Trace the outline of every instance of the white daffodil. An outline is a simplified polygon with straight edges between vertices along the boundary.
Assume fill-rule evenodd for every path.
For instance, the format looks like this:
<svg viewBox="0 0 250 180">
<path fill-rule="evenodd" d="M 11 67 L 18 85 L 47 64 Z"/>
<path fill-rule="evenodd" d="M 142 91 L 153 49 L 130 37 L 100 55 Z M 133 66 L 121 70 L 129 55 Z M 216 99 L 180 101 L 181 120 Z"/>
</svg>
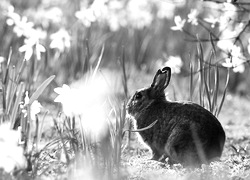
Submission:
<svg viewBox="0 0 250 180">
<path fill-rule="evenodd" d="M 183 31 L 183 28 L 186 22 L 186 20 L 184 19 L 182 20 L 180 16 L 175 16 L 174 21 L 176 25 L 170 28 L 174 31 Z"/>
<path fill-rule="evenodd" d="M 60 29 L 60 30 L 53 34 L 51 34 L 50 39 L 52 40 L 50 44 L 50 48 L 54 49 L 58 49 L 60 52 L 64 52 L 65 49 L 70 47 L 71 43 L 71 41 L 70 43 L 71 38 L 68 32 L 64 29 Z"/>
<path fill-rule="evenodd" d="M 198 25 L 198 21 L 197 17 L 198 15 L 198 11 L 195 9 L 191 9 L 191 11 L 188 15 L 188 22 L 192 24 L 193 25 L 197 26 Z"/>
<path fill-rule="evenodd" d="M 35 100 L 30 106 L 30 116 L 31 120 L 35 121 L 36 119 L 36 115 L 41 112 L 42 105 L 37 101 L 39 100 Z M 24 117 L 28 116 L 27 115 L 27 107 L 29 104 L 30 100 L 29 95 L 27 90 L 25 93 L 25 96 L 24 101 L 20 106 L 21 110 L 22 108 L 22 113 L 24 113 Z"/>
<path fill-rule="evenodd" d="M 229 53 L 229 57 L 224 60 L 226 61 L 221 64 L 225 67 L 232 68 L 233 68 L 233 71 L 236 72 L 243 73 L 245 69 L 244 62 L 245 62 L 244 57 L 241 51 L 241 48 L 238 46 L 234 45 L 233 44 Z"/>
</svg>

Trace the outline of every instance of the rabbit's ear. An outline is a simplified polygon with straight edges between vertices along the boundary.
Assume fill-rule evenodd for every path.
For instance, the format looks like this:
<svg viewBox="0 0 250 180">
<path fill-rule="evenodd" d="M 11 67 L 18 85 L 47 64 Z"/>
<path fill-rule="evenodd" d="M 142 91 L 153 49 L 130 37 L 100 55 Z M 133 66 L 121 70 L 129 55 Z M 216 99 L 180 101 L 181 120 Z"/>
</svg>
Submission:
<svg viewBox="0 0 250 180">
<path fill-rule="evenodd" d="M 163 69 L 159 69 L 156 74 L 151 85 L 151 87 L 157 91 L 163 91 L 168 85 L 170 81 L 171 73 L 171 68 L 169 67 L 164 67 Z"/>
</svg>

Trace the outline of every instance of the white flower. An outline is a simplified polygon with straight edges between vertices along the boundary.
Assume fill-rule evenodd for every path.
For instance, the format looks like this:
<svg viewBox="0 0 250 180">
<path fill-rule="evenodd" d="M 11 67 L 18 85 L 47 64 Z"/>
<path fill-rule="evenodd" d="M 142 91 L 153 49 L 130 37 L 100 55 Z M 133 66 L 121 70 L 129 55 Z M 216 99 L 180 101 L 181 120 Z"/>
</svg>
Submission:
<svg viewBox="0 0 250 180">
<path fill-rule="evenodd" d="M 35 121 L 36 120 L 36 116 L 39 112 L 40 113 L 42 106 L 36 99 L 30 106 L 30 114 L 31 120 Z M 28 93 L 28 91 L 26 91 L 25 94 L 24 102 L 20 105 L 20 109 L 21 107 L 23 114 L 24 112 L 24 117 L 28 116 L 27 115 L 27 106 L 29 105 L 30 99 Z"/>
<path fill-rule="evenodd" d="M 60 96 L 57 96 L 57 98 L 55 98 L 54 102 L 58 102 L 63 103 L 68 100 L 66 99 L 70 94 L 71 90 L 69 86 L 65 84 L 64 83 L 62 87 L 58 87 L 53 90 Z"/>
<path fill-rule="evenodd" d="M 5 58 L 1 56 L 0 57 L 0 64 L 4 62 L 5 60 Z"/>
<path fill-rule="evenodd" d="M 36 119 L 36 115 L 40 113 L 41 111 L 42 106 L 36 99 L 31 105 L 30 109 L 31 107 L 31 119 L 34 120 Z"/>
<path fill-rule="evenodd" d="M 220 31 L 224 31 L 225 29 L 229 29 L 233 27 L 233 24 L 232 19 L 237 19 L 237 13 L 238 15 L 237 8 L 237 7 L 230 3 L 223 3 L 223 6 L 221 10 L 222 13 L 219 16 L 219 21 L 218 19 L 219 25 L 219 29 Z"/>
<path fill-rule="evenodd" d="M 15 22 L 15 26 L 13 30 L 17 35 L 19 37 L 24 36 L 28 34 L 30 34 L 30 33 L 33 28 L 34 24 L 32 22 L 28 22 L 28 21 L 27 17 L 23 16 L 25 17 L 22 17 L 20 21 Z"/>
<path fill-rule="evenodd" d="M 198 25 L 198 21 L 197 17 L 198 15 L 198 11 L 195 9 L 191 9 L 191 11 L 188 15 L 188 22 L 192 24 L 193 25 L 197 26 Z"/>
<path fill-rule="evenodd" d="M 157 12 L 157 17 L 161 19 L 165 18 L 169 19 L 173 18 L 175 9 L 176 9 L 176 4 L 172 3 L 167 3 L 164 1 L 158 1 L 156 4 L 158 9 Z"/>
<path fill-rule="evenodd" d="M 177 30 L 182 31 L 184 26 L 186 22 L 186 20 L 184 19 L 182 20 L 180 16 L 175 16 L 174 20 L 176 25 L 170 28 L 174 31 L 179 31 Z"/>
<path fill-rule="evenodd" d="M 247 50 L 248 48 L 248 52 L 250 55 L 250 37 L 248 40 L 248 45 Z"/>
<path fill-rule="evenodd" d="M 234 39 L 237 35 L 237 32 L 235 31 L 233 31 L 229 29 L 225 29 L 222 33 L 220 37 L 220 41 L 217 42 L 217 46 L 221 49 L 228 52 L 231 51 L 232 47 L 233 47 L 233 43 Z"/>
<path fill-rule="evenodd" d="M 223 11 L 228 11 L 232 14 L 234 15 L 236 13 L 237 9 L 237 8 L 234 4 L 227 2 L 223 3 L 224 6 Z"/>
<path fill-rule="evenodd" d="M 21 18 L 20 15 L 14 12 L 14 7 L 13 6 L 9 6 L 7 15 L 8 17 L 8 19 L 6 21 L 7 25 L 12 26 L 17 22 L 20 21 Z"/>
<path fill-rule="evenodd" d="M 9 173 L 16 169 L 25 169 L 27 165 L 27 162 L 24 156 L 23 148 L 19 146 L 18 145 L 19 140 L 20 138 L 20 134 L 18 131 L 10 129 L 10 123 L 5 123 L 0 125 L 0 169 L 2 168 L 8 173 Z"/>
<path fill-rule="evenodd" d="M 91 139 L 94 138 L 101 137 L 107 127 L 107 116 L 111 110 L 107 111 L 107 102 L 106 104 L 107 99 L 108 87 L 105 79 L 101 76 L 96 76 L 94 79 L 90 78 L 83 82 L 79 82 L 71 87 L 65 84 L 61 87 L 55 88 L 54 90 L 58 95 L 54 101 L 62 104 L 63 111 L 66 116 L 80 118 L 82 127 L 86 132 Z"/>
<path fill-rule="evenodd" d="M 32 56 L 34 52 L 33 49 L 34 47 L 35 49 L 37 60 L 40 60 L 41 58 L 41 53 L 44 53 L 46 50 L 44 46 L 39 43 L 39 39 L 38 39 L 31 37 L 32 38 L 25 39 L 25 44 L 19 48 L 20 53 L 21 52 L 24 52 L 25 53 L 24 57 L 28 62 Z"/>
<path fill-rule="evenodd" d="M 28 43 L 26 44 L 25 44 L 19 48 L 19 52 L 24 52 L 25 53 L 24 58 L 24 59 L 28 61 L 28 59 L 29 61 L 33 53 L 33 45 L 32 45 Z"/>
<path fill-rule="evenodd" d="M 221 64 L 223 65 L 222 66 L 230 68 L 233 68 L 233 71 L 236 72 L 243 73 L 245 69 L 244 63 L 245 61 L 244 62 L 244 57 L 241 51 L 241 48 L 238 46 L 234 45 L 233 44 L 229 53 L 229 57 L 225 59 L 225 62 Z"/>
<path fill-rule="evenodd" d="M 216 23 L 218 23 L 219 19 L 214 17 L 215 16 L 210 15 L 209 17 L 205 18 L 204 17 L 204 21 L 205 21 L 211 24 L 211 27 L 214 28 Z"/>
<path fill-rule="evenodd" d="M 45 18 L 46 18 L 53 22 L 54 23 L 60 23 L 62 21 L 63 13 L 61 8 L 57 7 L 51 7 L 51 8 L 45 11 L 44 14 Z"/>
<path fill-rule="evenodd" d="M 68 85 L 64 84 L 63 85 L 62 87 L 55 88 L 54 91 L 59 95 L 55 98 L 54 102 L 58 102 L 62 104 L 64 113 L 68 116 L 73 116 L 77 114 L 76 111 L 77 111 L 78 113 L 79 109 L 84 108 L 77 105 L 79 105 L 79 99 L 81 95 L 80 92 L 79 92 L 75 90 L 70 88 Z"/>
<path fill-rule="evenodd" d="M 107 89 L 107 85 L 103 78 L 99 77 L 100 78 L 96 78 L 93 80 L 89 80 L 89 82 L 82 83 L 83 85 L 79 88 L 80 87 L 74 88 L 70 87 L 64 83 L 62 87 L 55 88 L 54 91 L 59 95 L 55 98 L 54 102 L 58 102 L 62 104 L 64 113 L 68 116 L 73 116 L 87 114 L 86 110 L 94 106 L 99 102 L 103 100 L 103 93 L 105 93 Z"/>
<path fill-rule="evenodd" d="M 172 73 L 176 73 L 177 74 L 181 72 L 181 68 L 183 65 L 183 63 L 180 57 L 178 56 L 170 56 L 168 59 L 167 63 L 166 61 L 164 65 L 170 67 L 172 71 Z"/>
<path fill-rule="evenodd" d="M 150 7 L 148 3 L 144 0 L 137 0 L 133 1 L 129 1 L 126 9 L 128 24 L 137 29 L 141 29 L 145 27 L 148 27 L 151 23 L 153 21 L 153 17 L 151 13 L 150 12 Z"/>
<path fill-rule="evenodd" d="M 66 30 L 64 29 L 60 29 L 60 30 L 53 34 L 52 33 L 50 37 L 51 39 L 50 48 L 55 49 L 53 48 L 57 48 L 60 52 L 62 52 L 66 49 L 64 48 L 69 48 L 71 43 L 70 42 L 71 37 L 70 36 Z"/>
<path fill-rule="evenodd" d="M 3 63 L 5 60 L 5 58 L 1 56 L 0 57 L 0 73 L 2 73 L 2 68 L 3 70 L 2 65 L 5 63 Z"/>
<path fill-rule="evenodd" d="M 82 11 L 77 11 L 75 14 L 75 15 L 78 19 L 82 21 L 82 22 L 86 27 L 90 27 L 91 23 L 95 22 L 97 19 L 94 13 L 93 9 L 89 8 L 90 9 L 84 8 L 82 9 L 80 10 Z"/>
</svg>

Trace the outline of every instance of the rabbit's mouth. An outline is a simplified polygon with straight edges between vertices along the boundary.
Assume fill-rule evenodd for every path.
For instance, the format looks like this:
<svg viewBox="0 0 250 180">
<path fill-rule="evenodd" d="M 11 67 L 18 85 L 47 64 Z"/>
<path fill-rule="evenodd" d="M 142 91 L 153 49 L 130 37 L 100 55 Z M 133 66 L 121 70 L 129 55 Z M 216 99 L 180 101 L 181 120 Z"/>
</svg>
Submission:
<svg viewBox="0 0 250 180">
<path fill-rule="evenodd" d="M 126 108 L 126 110 L 127 114 L 135 118 L 136 119 L 139 117 L 137 116 L 141 113 L 137 113 L 139 112 L 133 108 L 136 108 L 131 105 L 127 105 Z"/>
<path fill-rule="evenodd" d="M 135 115 L 135 111 L 133 105 L 134 104 L 128 103 L 126 107 L 126 110 L 127 114 L 132 115 L 130 116 L 134 116 Z"/>
</svg>

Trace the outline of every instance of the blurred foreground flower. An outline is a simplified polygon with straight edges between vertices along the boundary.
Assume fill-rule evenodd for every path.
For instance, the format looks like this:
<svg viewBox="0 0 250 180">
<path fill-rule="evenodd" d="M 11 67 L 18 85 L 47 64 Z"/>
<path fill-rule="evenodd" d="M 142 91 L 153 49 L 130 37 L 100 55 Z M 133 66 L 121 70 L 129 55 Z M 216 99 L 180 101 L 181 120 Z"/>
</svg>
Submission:
<svg viewBox="0 0 250 180">
<path fill-rule="evenodd" d="M 245 69 L 244 62 L 245 62 L 244 57 L 241 51 L 241 48 L 238 46 L 234 45 L 233 44 L 229 53 L 229 57 L 225 59 L 225 62 L 221 64 L 225 67 L 232 68 L 233 68 L 233 71 L 236 72 L 243 73 Z"/>
<path fill-rule="evenodd" d="M 170 67 L 173 74 L 174 73 L 179 74 L 181 72 L 181 68 L 183 65 L 183 63 L 180 57 L 178 56 L 170 56 L 167 61 L 167 62 L 164 63 L 164 65 Z"/>
<path fill-rule="evenodd" d="M 176 25 L 170 28 L 174 31 L 183 31 L 183 28 L 186 22 L 186 20 L 184 19 L 182 20 L 180 16 L 175 16 L 174 20 Z"/>
<path fill-rule="evenodd" d="M 0 125 L 0 170 L 1 168 L 8 173 L 18 169 L 25 169 L 27 165 L 27 162 L 23 153 L 23 148 L 17 145 L 20 139 L 20 132 L 15 130 L 11 130 L 10 127 L 10 123 L 5 123 Z"/>
<path fill-rule="evenodd" d="M 100 76 L 98 76 L 93 79 L 91 77 L 87 82 L 81 83 L 78 87 L 72 88 L 65 84 L 61 87 L 55 88 L 54 90 L 58 95 L 54 101 L 62 104 L 63 110 L 66 116 L 80 118 L 81 126 L 93 139 L 103 136 L 103 133 L 106 133 L 107 123 L 107 114 L 109 113 L 107 100 L 108 92 L 108 87 L 106 82 L 104 78 Z"/>
</svg>

